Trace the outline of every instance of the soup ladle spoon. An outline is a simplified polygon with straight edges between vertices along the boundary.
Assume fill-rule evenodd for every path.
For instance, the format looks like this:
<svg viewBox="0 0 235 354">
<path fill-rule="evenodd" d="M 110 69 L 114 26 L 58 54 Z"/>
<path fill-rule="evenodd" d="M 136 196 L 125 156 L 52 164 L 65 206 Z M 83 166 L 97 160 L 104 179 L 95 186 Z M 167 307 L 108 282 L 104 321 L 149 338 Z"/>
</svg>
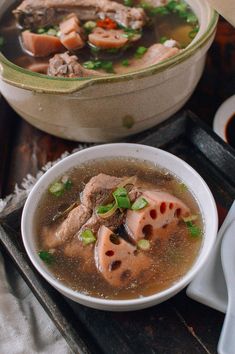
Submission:
<svg viewBox="0 0 235 354">
<path fill-rule="evenodd" d="M 228 305 L 226 314 L 221 334 L 218 345 L 218 354 L 235 354 L 235 219 L 228 227 L 224 235 L 221 247 L 221 258 L 228 294 Z"/>
</svg>

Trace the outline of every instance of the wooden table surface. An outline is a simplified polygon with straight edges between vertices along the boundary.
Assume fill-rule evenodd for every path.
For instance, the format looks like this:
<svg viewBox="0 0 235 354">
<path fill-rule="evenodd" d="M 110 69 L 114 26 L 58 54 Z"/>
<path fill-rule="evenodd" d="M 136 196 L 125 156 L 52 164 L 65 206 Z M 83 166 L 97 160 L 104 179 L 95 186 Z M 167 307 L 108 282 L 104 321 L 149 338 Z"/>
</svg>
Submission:
<svg viewBox="0 0 235 354">
<path fill-rule="evenodd" d="M 20 184 L 25 176 L 29 173 L 34 175 L 46 162 L 53 160 L 59 157 L 65 150 L 69 151 L 78 146 L 78 143 L 66 141 L 49 135 L 36 129 L 17 116 L 5 102 L 1 99 L 0 108 L 0 196 L 3 197 L 12 192 L 16 183 Z M 195 92 L 184 108 L 191 110 L 204 120 L 211 126 L 216 110 L 225 99 L 234 94 L 235 88 L 235 29 L 222 19 L 220 19 L 216 38 L 209 52 L 205 70 L 202 78 Z M 223 314 L 205 307 L 190 300 L 184 308 L 184 312 L 190 320 L 187 324 L 181 314 L 179 314 L 179 319 L 188 333 L 195 338 L 195 347 L 191 347 L 191 342 L 187 345 L 187 335 L 183 336 L 185 343 L 185 354 L 204 353 L 216 353 L 216 347 L 219 336 L 219 332 L 223 322 Z M 181 354 L 176 347 L 168 351 L 162 347 L 154 353 L 174 353 Z M 206 345 L 200 345 L 200 336 L 205 337 L 205 331 L 208 338 Z M 177 297 L 176 302 L 185 301 L 185 294 L 183 293 Z M 169 340 L 166 335 L 167 331 L 164 332 L 165 340 Z M 214 322 L 215 324 L 215 331 L 211 331 Z M 197 333 L 193 330 L 195 328 L 199 329 Z M 169 307 L 169 312 L 175 310 Z M 203 321 L 204 316 L 207 320 Z"/>
</svg>

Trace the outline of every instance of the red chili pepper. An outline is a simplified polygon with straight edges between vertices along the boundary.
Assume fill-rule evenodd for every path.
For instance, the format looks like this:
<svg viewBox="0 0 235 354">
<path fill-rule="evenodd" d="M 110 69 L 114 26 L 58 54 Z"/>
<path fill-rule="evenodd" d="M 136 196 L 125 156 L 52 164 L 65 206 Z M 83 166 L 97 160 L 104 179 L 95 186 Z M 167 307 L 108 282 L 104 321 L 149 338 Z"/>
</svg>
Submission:
<svg viewBox="0 0 235 354">
<path fill-rule="evenodd" d="M 111 19 L 110 18 L 106 18 L 103 20 L 98 20 L 96 24 L 97 24 L 97 27 L 100 27 L 106 29 L 116 29 L 117 27 L 117 23 Z"/>
</svg>

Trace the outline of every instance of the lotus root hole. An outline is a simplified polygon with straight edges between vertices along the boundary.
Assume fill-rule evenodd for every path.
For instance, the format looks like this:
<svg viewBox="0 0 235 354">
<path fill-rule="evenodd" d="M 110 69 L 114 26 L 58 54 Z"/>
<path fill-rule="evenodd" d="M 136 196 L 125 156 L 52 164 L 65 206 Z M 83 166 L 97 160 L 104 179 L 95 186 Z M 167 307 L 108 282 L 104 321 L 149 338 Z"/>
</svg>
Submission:
<svg viewBox="0 0 235 354">
<path fill-rule="evenodd" d="M 120 268 L 122 262 L 119 260 L 115 260 L 117 261 L 114 261 L 110 264 L 109 269 L 110 271 L 114 271 Z"/>
<path fill-rule="evenodd" d="M 157 217 L 157 213 L 155 209 L 152 209 L 150 212 L 150 216 L 152 219 L 156 219 Z"/>
<path fill-rule="evenodd" d="M 114 245 L 119 245 L 120 243 L 120 241 L 117 235 L 113 234 L 111 234 L 109 238 L 111 243 L 116 244 Z"/>
<path fill-rule="evenodd" d="M 175 204 L 171 203 L 169 205 L 169 209 L 173 209 L 174 205 Z"/>
<path fill-rule="evenodd" d="M 181 213 L 181 209 L 179 208 L 177 208 L 175 212 L 175 216 L 178 217 L 180 217 Z"/>
<path fill-rule="evenodd" d="M 165 213 L 166 209 L 166 203 L 164 202 L 162 202 L 160 206 L 160 211 L 163 215 Z"/>
<path fill-rule="evenodd" d="M 114 255 L 114 251 L 112 250 L 108 250 L 105 254 L 110 257 Z"/>
<path fill-rule="evenodd" d="M 143 233 L 145 238 L 147 239 L 151 237 L 153 234 L 153 229 L 152 225 L 148 224 L 144 226 L 142 230 Z"/>
</svg>

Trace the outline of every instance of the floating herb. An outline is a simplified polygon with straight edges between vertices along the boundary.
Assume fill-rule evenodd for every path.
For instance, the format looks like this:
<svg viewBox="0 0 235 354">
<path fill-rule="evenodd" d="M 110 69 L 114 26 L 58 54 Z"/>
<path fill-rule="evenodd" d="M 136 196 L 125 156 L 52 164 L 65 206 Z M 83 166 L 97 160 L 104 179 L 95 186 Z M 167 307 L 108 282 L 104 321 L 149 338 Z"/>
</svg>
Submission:
<svg viewBox="0 0 235 354">
<path fill-rule="evenodd" d="M 49 253 L 51 252 L 45 251 L 40 251 L 38 254 L 42 261 L 49 265 L 50 265 L 54 262 L 54 258 L 53 254 Z"/>
<path fill-rule="evenodd" d="M 129 198 L 128 193 L 126 189 L 122 187 L 119 188 L 118 188 L 114 191 L 113 195 L 118 207 L 118 208 L 123 209 L 130 209 L 131 207 L 131 203 Z"/>
<path fill-rule="evenodd" d="M 96 238 L 92 231 L 89 229 L 84 230 L 81 234 L 81 237 L 84 245 L 88 245 L 92 243 L 95 243 L 96 242 Z"/>
<path fill-rule="evenodd" d="M 65 188 L 64 189 L 64 184 L 61 182 L 56 182 L 50 186 L 49 191 L 49 192 L 57 197 L 61 196 L 64 192 Z"/>
<path fill-rule="evenodd" d="M 188 35 L 190 37 L 188 38 L 194 39 L 196 36 L 199 30 L 199 29 L 200 28 L 196 27 L 191 31 L 190 31 Z"/>
<path fill-rule="evenodd" d="M 83 67 L 84 67 L 91 70 L 103 69 L 104 70 L 107 72 L 112 73 L 114 72 L 113 68 L 113 64 L 112 61 L 108 61 L 94 60 L 95 61 L 90 60 L 83 63 Z"/>
<path fill-rule="evenodd" d="M 124 5 L 129 7 L 133 6 L 133 0 L 123 0 L 124 4 Z"/>
<path fill-rule="evenodd" d="M 92 32 L 93 29 L 97 26 L 95 21 L 88 21 L 84 23 L 83 27 L 88 34 Z"/>
<path fill-rule="evenodd" d="M 128 59 L 124 59 L 122 62 L 122 65 L 127 67 L 127 66 L 131 65 L 130 64 Z"/>
<path fill-rule="evenodd" d="M 164 44 L 168 39 L 169 41 L 169 38 L 165 36 L 164 36 L 160 38 L 159 42 L 162 44 Z"/>
<path fill-rule="evenodd" d="M 110 203 L 112 204 L 102 205 L 98 206 L 96 210 L 98 214 L 104 214 L 111 210 L 114 206 L 114 203 Z"/>
<path fill-rule="evenodd" d="M 57 181 L 50 186 L 49 191 L 52 194 L 57 197 L 60 197 L 66 190 L 70 190 L 72 186 L 72 181 L 66 176 L 61 179 L 61 181 Z"/>
<path fill-rule="evenodd" d="M 146 251 L 149 250 L 151 245 L 150 246 L 150 241 L 149 241 L 145 239 L 142 239 L 137 242 L 137 247 L 142 250 Z"/>
<path fill-rule="evenodd" d="M 131 207 L 131 209 L 136 211 L 140 210 L 144 208 L 148 205 L 148 203 L 146 199 L 142 197 L 139 198 L 135 201 Z"/>
<path fill-rule="evenodd" d="M 196 225 L 191 221 L 187 221 L 186 224 L 187 227 L 191 236 L 194 238 L 200 237 L 202 234 L 202 230 Z"/>
<path fill-rule="evenodd" d="M 138 47 L 135 53 L 135 57 L 139 59 L 143 57 L 143 56 L 147 51 L 149 49 L 145 48 L 147 47 L 141 46 L 139 47 Z"/>
<path fill-rule="evenodd" d="M 186 222 L 195 221 L 198 219 L 198 215 L 191 215 L 187 217 L 182 217 L 183 220 L 186 224 Z"/>
</svg>

